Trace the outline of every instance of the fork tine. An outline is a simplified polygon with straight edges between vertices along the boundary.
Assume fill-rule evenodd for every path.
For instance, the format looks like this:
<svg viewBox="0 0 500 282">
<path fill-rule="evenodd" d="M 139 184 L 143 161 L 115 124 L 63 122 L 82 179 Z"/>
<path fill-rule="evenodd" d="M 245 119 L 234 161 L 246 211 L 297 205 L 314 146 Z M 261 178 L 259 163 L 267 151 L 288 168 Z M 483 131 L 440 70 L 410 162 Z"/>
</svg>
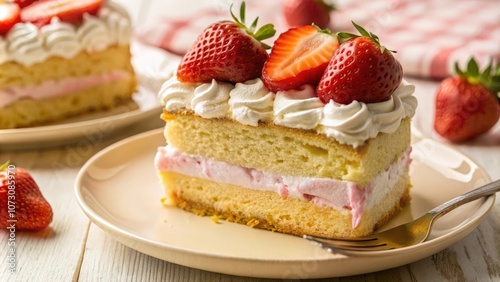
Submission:
<svg viewBox="0 0 500 282">
<path fill-rule="evenodd" d="M 337 238 L 333 239 L 328 237 L 316 236 L 307 235 L 303 235 L 303 236 L 305 239 L 312 238 L 324 240 L 331 240 L 347 242 L 368 242 L 377 240 L 377 238 L 375 237 L 368 237 L 350 238 Z"/>
<path fill-rule="evenodd" d="M 346 251 L 355 251 L 359 252 L 368 251 L 378 251 L 394 249 L 394 248 L 382 243 L 368 244 L 370 242 L 355 243 L 355 245 L 351 244 L 348 244 L 348 242 L 337 242 L 337 240 L 333 241 L 316 237 L 305 235 L 304 238 L 319 245 L 324 249 L 332 253 L 346 253 Z"/>
<path fill-rule="evenodd" d="M 358 241 L 350 240 L 341 240 L 324 238 L 311 236 L 307 236 L 309 237 L 304 237 L 304 238 L 318 242 L 331 245 L 334 246 L 344 246 L 348 247 L 350 246 L 364 248 L 365 248 L 382 246 L 387 245 L 382 242 L 376 239 L 370 240 L 362 240 Z"/>
</svg>

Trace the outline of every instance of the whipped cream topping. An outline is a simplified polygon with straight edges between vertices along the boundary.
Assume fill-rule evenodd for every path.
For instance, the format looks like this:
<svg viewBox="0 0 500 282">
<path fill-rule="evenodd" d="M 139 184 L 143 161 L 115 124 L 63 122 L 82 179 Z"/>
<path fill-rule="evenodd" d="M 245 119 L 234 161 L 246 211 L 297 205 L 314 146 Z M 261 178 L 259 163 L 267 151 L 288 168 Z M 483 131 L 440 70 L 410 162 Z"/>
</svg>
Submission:
<svg viewBox="0 0 500 282">
<path fill-rule="evenodd" d="M 303 85 L 299 90 L 279 91 L 276 94 L 274 106 L 274 123 L 282 126 L 301 129 L 312 129 L 316 128 L 322 118 L 324 105 L 316 95 L 313 86 L 309 85 Z"/>
<path fill-rule="evenodd" d="M 403 118 L 413 117 L 418 103 L 414 95 L 415 87 L 404 80 L 391 96 L 389 100 L 377 103 L 365 103 L 354 101 L 348 105 L 340 104 L 331 101 L 325 105 L 316 97 L 312 86 L 306 85 L 296 90 L 280 91 L 274 95 L 267 90 L 260 79 L 255 79 L 244 83 L 230 84 L 214 80 L 210 83 L 191 84 L 179 82 L 175 75 L 163 84 L 158 96 L 165 106 L 167 111 L 174 112 L 184 109 L 192 110 L 201 116 L 207 118 L 229 118 L 246 125 L 257 126 L 259 121 L 271 121 L 275 124 L 286 127 L 292 128 L 314 130 L 340 142 L 355 147 L 361 146 L 367 140 L 374 137 L 379 133 L 392 133 L 396 131 Z"/>
<path fill-rule="evenodd" d="M 229 93 L 234 87 L 231 83 L 217 82 L 214 78 L 210 84 L 205 83 L 195 88 L 194 92 L 194 96 L 191 102 L 191 107 L 194 111 L 197 114 L 204 118 L 219 118 L 226 117 L 229 110 L 229 106 L 228 102 L 229 98 Z"/>
<path fill-rule="evenodd" d="M 274 94 L 268 91 L 261 79 L 255 79 L 242 83 L 237 83 L 229 94 L 230 98 L 228 102 L 232 110 L 232 118 L 241 123 L 247 125 L 257 126 L 259 121 L 270 121 L 273 116 L 273 106 Z"/>
<path fill-rule="evenodd" d="M 190 176 L 243 187 L 256 190 L 274 191 L 284 197 L 298 198 L 311 201 L 320 206 L 324 205 L 335 209 L 343 213 L 352 213 L 352 227 L 356 228 L 361 222 L 364 210 L 372 207 L 385 197 L 404 175 L 410 163 L 410 151 L 408 151 L 385 171 L 377 175 L 367 186 L 362 189 L 352 182 L 323 178 L 318 178 L 291 176 L 285 176 L 238 166 L 198 156 L 189 155 L 170 145 L 159 148 L 155 158 L 155 166 L 160 171 L 172 171 Z"/>
<path fill-rule="evenodd" d="M 45 61 L 48 57 L 59 56 L 65 58 L 73 58 L 79 51 L 84 50 L 91 52 L 101 51 L 113 45 L 128 45 L 132 31 L 131 20 L 125 11 L 116 4 L 110 1 L 106 1 L 97 16 L 85 14 L 82 25 L 76 26 L 61 22 L 57 18 L 53 18 L 49 24 L 39 28 L 30 23 L 18 23 L 3 37 L 0 36 L 0 64 L 7 62 L 15 62 L 28 66 Z"/>
</svg>

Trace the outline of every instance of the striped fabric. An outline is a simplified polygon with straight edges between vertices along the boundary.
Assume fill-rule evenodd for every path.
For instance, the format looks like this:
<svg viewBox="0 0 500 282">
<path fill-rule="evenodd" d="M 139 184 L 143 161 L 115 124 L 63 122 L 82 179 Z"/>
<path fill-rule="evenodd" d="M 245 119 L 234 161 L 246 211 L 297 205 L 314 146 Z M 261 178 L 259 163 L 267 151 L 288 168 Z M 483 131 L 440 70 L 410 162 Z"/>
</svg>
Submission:
<svg viewBox="0 0 500 282">
<path fill-rule="evenodd" d="M 442 78 L 452 74 L 455 60 L 463 67 L 472 55 L 483 67 L 491 60 L 500 63 L 500 0 L 363 0 L 336 0 L 337 10 L 332 12 L 331 31 L 352 31 L 352 20 L 379 36 L 380 40 L 387 48 L 398 51 L 395 55 L 402 64 L 406 75 L 430 78 Z M 228 8 L 215 5 L 194 12 L 187 18 L 163 18 L 152 27 L 144 29 L 138 36 L 143 41 L 179 55 L 184 54 L 204 28 L 215 21 L 229 19 Z M 288 28 L 281 15 L 281 0 L 247 0 L 247 20 L 260 16 L 259 25 L 270 22 L 274 24 L 279 34 Z M 266 42 L 272 43 L 272 39 Z"/>
</svg>

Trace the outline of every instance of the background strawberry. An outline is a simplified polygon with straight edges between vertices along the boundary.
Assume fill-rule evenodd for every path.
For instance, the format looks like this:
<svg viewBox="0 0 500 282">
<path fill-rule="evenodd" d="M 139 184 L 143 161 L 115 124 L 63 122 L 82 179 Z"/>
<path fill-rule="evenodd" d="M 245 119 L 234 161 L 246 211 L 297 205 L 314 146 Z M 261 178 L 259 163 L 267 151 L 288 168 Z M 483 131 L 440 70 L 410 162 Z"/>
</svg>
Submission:
<svg viewBox="0 0 500 282">
<path fill-rule="evenodd" d="M 21 10 L 21 18 L 23 22 L 31 22 L 39 26 L 47 25 L 53 17 L 58 17 L 61 21 L 76 24 L 81 22 L 85 13 L 92 15 L 96 15 L 102 6 L 104 0 L 39 0 Z"/>
<path fill-rule="evenodd" d="M 322 30 L 315 26 L 311 25 L 306 25 L 300 27 L 292 28 L 281 34 L 275 42 L 270 54 L 264 66 L 262 73 L 262 79 L 268 89 L 274 92 L 285 90 L 296 89 L 301 86 L 306 84 L 310 84 L 316 87 L 320 79 L 332 56 L 339 45 L 338 39 L 327 30 Z"/>
<path fill-rule="evenodd" d="M 17 23 L 21 21 L 20 14 L 20 9 L 18 5 L 14 3 L 0 3 L 0 36 L 6 35 L 9 30 Z"/>
<path fill-rule="evenodd" d="M 453 77 L 448 78 L 442 81 L 436 93 L 435 110 L 434 128 L 438 134 L 451 141 L 456 142 L 468 140 L 472 139 L 486 132 L 494 126 L 498 121 L 500 117 L 500 104 L 497 96 L 500 91 L 500 63 L 496 70 L 492 70 L 491 64 L 481 73 L 474 59 L 471 59 L 468 64 L 466 72 L 462 71 L 456 63 L 456 71 L 458 75 Z"/>
<path fill-rule="evenodd" d="M 240 9 L 240 19 L 236 18 L 231 11 L 234 22 L 230 21 L 221 21 L 213 24 L 207 27 L 188 51 L 183 58 L 177 70 L 177 77 L 179 81 L 186 82 L 208 82 L 213 79 L 237 83 L 260 77 L 263 65 L 268 56 L 266 49 L 271 48 L 260 41 L 274 36 L 275 32 L 273 25 L 269 24 L 265 25 L 255 32 L 258 17 L 248 29 L 245 24 L 245 3 L 243 2 Z"/>
<path fill-rule="evenodd" d="M 286 0 L 283 4 L 283 14 L 284 18 L 288 25 L 292 27 L 315 24 L 321 28 L 327 28 L 330 22 L 330 13 L 335 7 L 326 3 L 322 0 Z"/>
<path fill-rule="evenodd" d="M 45 228 L 51 223 L 53 216 L 53 212 L 50 205 L 43 196 L 38 186 L 28 172 L 22 168 L 17 167 L 14 174 L 9 174 L 7 168 L 8 162 L 0 167 L 0 228 L 5 229 L 11 224 L 8 220 L 15 219 L 16 230 L 33 231 L 37 231 Z M 15 185 L 15 199 L 12 200 L 15 201 L 14 218 L 9 217 L 8 208 L 9 185 Z M 13 175 L 15 179 L 9 179 L 9 175 Z M 15 184 L 8 182 L 14 180 Z"/>
<path fill-rule="evenodd" d="M 403 75 L 402 65 L 394 58 L 391 51 L 380 45 L 379 38 L 374 34 L 367 31 L 353 22 L 353 24 L 362 36 L 342 32 L 337 34 L 341 44 L 333 56 L 317 88 L 317 95 L 324 103 L 328 103 L 332 98 L 336 103 L 348 104 L 355 100 L 367 103 L 373 103 L 388 100 L 393 92 L 400 85 Z"/>
</svg>

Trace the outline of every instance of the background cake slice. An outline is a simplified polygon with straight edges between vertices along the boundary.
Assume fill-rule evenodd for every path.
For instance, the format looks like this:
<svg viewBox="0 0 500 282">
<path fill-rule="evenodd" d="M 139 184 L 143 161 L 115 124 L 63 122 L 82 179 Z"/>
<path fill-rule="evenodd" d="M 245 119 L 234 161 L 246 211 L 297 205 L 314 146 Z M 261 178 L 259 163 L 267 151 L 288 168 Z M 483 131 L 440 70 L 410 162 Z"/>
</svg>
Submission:
<svg viewBox="0 0 500 282">
<path fill-rule="evenodd" d="M 125 10 L 111 1 L 98 0 L 81 2 L 72 0 L 58 1 L 37 1 L 20 10 L 20 19 L 4 34 L 0 34 L 0 129 L 34 126 L 97 110 L 110 109 L 130 99 L 136 88 L 136 78 L 131 63 L 130 47 L 131 21 Z M 55 2 L 61 4 L 62 8 L 51 8 Z"/>
<path fill-rule="evenodd" d="M 305 234 L 336 237 L 359 237 L 371 233 L 386 222 L 410 201 L 409 191 L 410 137 L 410 118 L 414 115 L 416 100 L 412 95 L 414 88 L 402 80 L 402 69 L 389 50 L 381 51 L 379 41 L 359 26 L 361 36 L 334 35 L 312 26 L 294 28 L 282 34 L 275 42 L 270 54 L 262 68 L 263 72 L 242 82 L 231 77 L 217 78 L 218 66 L 228 64 L 224 58 L 212 58 L 212 48 L 225 45 L 225 37 L 211 34 L 211 25 L 185 56 L 196 54 L 198 59 L 212 61 L 215 65 L 196 68 L 203 63 L 183 60 L 178 68 L 184 70 L 164 83 L 160 96 L 166 105 L 162 117 L 166 121 L 165 134 L 167 146 L 159 148 L 155 161 L 161 181 L 164 185 L 168 203 L 200 215 L 213 215 L 250 226 L 297 235 Z M 345 72 L 334 73 L 346 62 L 352 63 L 341 67 L 347 71 L 357 65 L 361 72 L 350 72 L 347 78 L 357 83 L 345 84 L 366 95 L 349 95 L 357 98 L 347 102 L 336 102 L 337 94 L 346 99 L 346 91 L 337 93 L 334 81 L 346 77 Z M 377 71 L 366 72 L 369 66 L 360 66 L 354 47 L 361 42 L 369 42 L 371 61 L 383 64 Z M 198 77 L 192 73 L 201 72 L 205 76 L 214 74 L 211 79 L 199 80 L 185 78 L 186 69 L 190 70 L 190 77 Z M 372 79 L 379 82 L 383 91 L 368 92 L 362 87 L 377 88 Z M 238 61 L 247 61 L 251 58 L 232 58 Z M 211 42 L 208 47 L 198 42 Z"/>
</svg>

